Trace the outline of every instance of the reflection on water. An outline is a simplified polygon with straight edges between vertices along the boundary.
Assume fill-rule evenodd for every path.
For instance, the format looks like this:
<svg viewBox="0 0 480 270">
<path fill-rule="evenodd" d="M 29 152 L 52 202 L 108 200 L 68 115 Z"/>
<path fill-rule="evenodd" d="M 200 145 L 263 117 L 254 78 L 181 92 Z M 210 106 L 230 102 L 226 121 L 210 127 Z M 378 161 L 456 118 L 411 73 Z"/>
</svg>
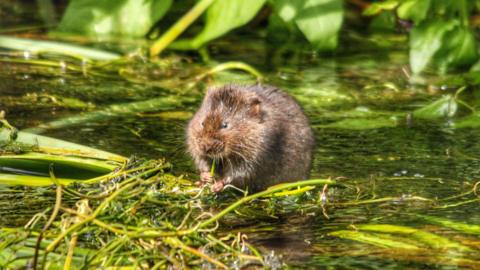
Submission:
<svg viewBox="0 0 480 270">
<path fill-rule="evenodd" d="M 410 84 L 405 67 L 408 59 L 403 51 L 347 51 L 334 57 L 326 57 L 307 52 L 294 52 L 286 58 L 281 52 L 264 53 L 265 49 L 262 44 L 251 45 L 243 43 L 243 49 L 231 44 L 216 44 L 212 56 L 220 61 L 243 60 L 264 71 L 269 83 L 281 87 L 296 97 L 302 104 L 315 127 L 317 146 L 312 176 L 338 178 L 352 186 L 346 190 L 331 190 L 329 197 L 333 201 L 372 200 L 386 198 L 392 199 L 372 203 L 339 206 L 321 211 L 318 205 L 303 213 L 290 213 L 280 218 L 235 229 L 248 232 L 251 241 L 283 255 L 285 261 L 299 267 L 337 267 L 343 269 L 396 269 L 404 267 L 435 267 L 435 264 L 468 267 L 469 262 L 480 258 L 478 253 L 467 251 L 454 252 L 425 246 L 425 250 L 399 253 L 376 244 L 355 241 L 328 235 L 335 230 L 350 230 L 358 224 L 392 224 L 422 229 L 453 239 L 478 251 L 480 246 L 477 238 L 425 221 L 422 215 L 441 217 L 468 224 L 480 224 L 479 202 L 459 203 L 475 197 L 456 198 L 435 203 L 414 198 L 433 199 L 447 198 L 471 190 L 480 177 L 480 131 L 473 129 L 454 130 L 446 127 L 444 121 L 429 123 L 415 120 L 407 124 L 407 114 L 420 105 L 437 97 L 436 92 L 425 86 Z M 20 128 L 28 128 L 69 116 L 81 114 L 113 104 L 143 100 L 166 94 L 163 87 L 126 81 L 121 78 L 104 78 L 67 74 L 59 70 L 44 72 L 23 65 L 1 64 L 0 69 L 0 108 L 6 110 L 9 121 Z M 174 173 L 195 173 L 184 148 L 184 128 L 189 114 L 181 113 L 179 117 L 159 117 L 151 113 L 104 119 L 46 131 L 45 135 L 63 139 L 128 156 L 134 155 L 149 158 L 165 157 L 174 164 Z M 40 209 L 41 205 L 31 206 L 23 193 L 12 194 L 7 192 L 0 197 L 0 223 L 4 225 L 21 224 Z M 356 119 L 362 111 L 394 119 L 394 124 L 367 129 L 332 128 L 326 124 L 346 119 Z M 198 95 L 197 102 L 186 108 L 170 108 L 171 111 L 193 112 L 200 99 Z M 216 81 L 230 82 L 232 76 L 226 73 L 218 76 Z M 63 103 L 58 101 L 66 97 L 71 98 Z M 392 242 L 399 235 L 391 234 Z M 243 77 L 233 77 L 241 82 Z M 380 231 L 371 235 L 381 235 Z"/>
</svg>

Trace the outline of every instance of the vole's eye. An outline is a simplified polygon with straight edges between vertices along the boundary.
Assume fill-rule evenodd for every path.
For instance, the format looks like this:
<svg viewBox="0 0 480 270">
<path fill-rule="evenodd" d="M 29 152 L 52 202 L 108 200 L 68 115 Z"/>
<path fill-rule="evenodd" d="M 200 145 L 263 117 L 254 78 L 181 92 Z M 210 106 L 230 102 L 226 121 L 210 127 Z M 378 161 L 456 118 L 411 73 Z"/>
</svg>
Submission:
<svg viewBox="0 0 480 270">
<path fill-rule="evenodd" d="M 204 121 L 201 122 L 201 127 L 204 127 Z"/>
<path fill-rule="evenodd" d="M 228 127 L 228 123 L 226 122 L 222 122 L 221 127 L 223 129 Z"/>
</svg>

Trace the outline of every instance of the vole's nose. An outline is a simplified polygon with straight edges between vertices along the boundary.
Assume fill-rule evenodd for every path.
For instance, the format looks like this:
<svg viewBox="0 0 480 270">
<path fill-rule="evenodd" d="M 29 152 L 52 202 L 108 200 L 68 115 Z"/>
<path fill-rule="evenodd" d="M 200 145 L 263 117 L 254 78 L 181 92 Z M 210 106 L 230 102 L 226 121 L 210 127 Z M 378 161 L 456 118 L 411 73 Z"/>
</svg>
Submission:
<svg viewBox="0 0 480 270">
<path fill-rule="evenodd" d="M 205 141 L 202 148 L 203 151 L 208 154 L 215 154 L 221 151 L 223 145 L 221 141 L 217 139 L 212 139 Z"/>
</svg>

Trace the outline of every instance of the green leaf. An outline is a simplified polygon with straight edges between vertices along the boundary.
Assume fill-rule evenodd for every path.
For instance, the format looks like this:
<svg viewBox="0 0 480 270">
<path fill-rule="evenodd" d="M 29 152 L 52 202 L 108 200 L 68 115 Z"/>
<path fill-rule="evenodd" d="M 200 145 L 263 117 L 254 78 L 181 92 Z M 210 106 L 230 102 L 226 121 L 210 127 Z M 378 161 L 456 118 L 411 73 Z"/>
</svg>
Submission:
<svg viewBox="0 0 480 270">
<path fill-rule="evenodd" d="M 199 48 L 204 44 L 227 33 L 232 30 L 248 23 L 257 13 L 264 4 L 266 0 L 217 0 L 207 9 L 206 20 L 206 24 L 204 28 L 191 42 L 193 48 Z"/>
<path fill-rule="evenodd" d="M 434 57 L 435 53 L 441 49 L 446 34 L 458 25 L 458 21 L 452 20 L 447 20 L 435 19 L 433 20 L 425 21 L 411 30 L 410 37 L 410 65 L 414 73 L 418 73 L 424 70 Z"/>
<path fill-rule="evenodd" d="M 445 95 L 439 99 L 418 109 L 413 112 L 413 116 L 416 118 L 427 119 L 437 119 L 447 117 L 453 117 L 456 112 L 458 107 L 457 103 L 454 98 L 450 95 Z"/>
<path fill-rule="evenodd" d="M 441 48 L 435 55 L 434 59 L 434 63 L 442 73 L 452 68 L 459 67 L 467 67 L 475 63 L 478 59 L 477 46 L 477 42 L 473 33 L 469 28 L 458 24 L 455 28 L 445 34 Z"/>
<path fill-rule="evenodd" d="M 338 39 L 338 34 L 343 21 L 343 2 L 340 0 L 280 0 L 275 3 L 277 12 L 281 18 L 287 22 L 294 20 L 300 30 L 314 47 L 319 50 L 331 50 L 337 47 Z"/>
<path fill-rule="evenodd" d="M 30 145 L 28 152 L 23 152 L 19 154 L 10 153 L 4 154 L 0 154 L 0 184 L 15 185 L 42 186 L 50 185 L 54 184 L 49 174 L 50 166 L 53 166 L 53 171 L 55 176 L 60 183 L 67 185 L 75 181 L 83 181 L 94 182 L 102 177 L 111 173 L 127 161 L 124 157 L 99 150 L 55 139 L 23 132 L 19 132 L 16 140 L 12 143 L 10 140 L 9 131 L 5 129 L 0 129 L 0 145 L 5 146 L 9 143 L 14 144 Z"/>
<path fill-rule="evenodd" d="M 150 29 L 154 23 L 161 19 L 166 12 L 170 7 L 172 0 L 72 0 L 69 3 L 57 31 L 83 34 L 96 37 L 122 36 L 129 37 L 143 37 Z"/>
<path fill-rule="evenodd" d="M 127 160 L 125 157 L 89 147 L 65 141 L 44 136 L 29 133 L 20 131 L 17 136 L 16 142 L 28 145 L 32 145 L 42 152 L 53 154 L 62 154 L 72 156 L 76 156 L 115 161 L 120 162 L 124 162 Z M 5 129 L 0 129 L 0 145 L 2 145 L 9 140 L 9 131 Z"/>
<path fill-rule="evenodd" d="M 431 0 L 408 0 L 403 2 L 402 2 L 400 6 L 398 7 L 397 12 L 399 18 L 406 20 L 411 20 L 415 22 L 417 24 L 424 20 L 426 17 L 430 8 L 431 2 Z"/>
<path fill-rule="evenodd" d="M 385 10 L 392 10 L 396 8 L 400 1 L 401 0 L 386 0 L 388 1 L 376 2 L 371 4 L 363 13 L 363 15 L 368 16 L 376 15 Z"/>
</svg>

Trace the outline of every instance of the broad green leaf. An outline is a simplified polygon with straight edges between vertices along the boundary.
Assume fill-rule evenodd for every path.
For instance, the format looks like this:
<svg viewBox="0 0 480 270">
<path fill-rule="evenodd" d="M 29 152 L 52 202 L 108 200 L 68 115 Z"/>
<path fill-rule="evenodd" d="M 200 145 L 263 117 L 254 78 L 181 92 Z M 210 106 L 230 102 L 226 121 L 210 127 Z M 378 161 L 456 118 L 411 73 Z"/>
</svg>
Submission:
<svg viewBox="0 0 480 270">
<path fill-rule="evenodd" d="M 264 4 L 266 0 L 217 0 L 207 9 L 206 20 L 206 24 L 204 28 L 191 42 L 193 48 L 199 48 L 204 44 L 227 33 L 232 30 L 248 23 L 257 13 Z"/>
<path fill-rule="evenodd" d="M 453 117 L 457 110 L 458 105 L 454 98 L 450 95 L 445 95 L 439 99 L 418 109 L 413 112 L 413 116 L 416 118 L 427 119 L 435 119 L 447 117 Z"/>
<path fill-rule="evenodd" d="M 0 131 L 0 145 L 5 146 L 9 143 L 18 143 L 32 146 L 25 151 L 19 154 L 15 154 L 7 152 L 0 156 L 0 184 L 17 185 L 44 186 L 53 184 L 52 180 L 49 174 L 50 168 L 52 166 L 55 177 L 63 184 L 67 185 L 74 181 L 90 182 L 94 182 L 102 177 L 111 173 L 127 161 L 124 157 L 95 149 L 55 139 L 23 132 L 19 132 L 17 137 L 14 142 L 10 141 L 9 131 L 2 129 Z"/>
<path fill-rule="evenodd" d="M 118 167 L 119 163 L 109 163 L 102 160 L 84 157 L 78 157 L 66 155 L 57 155 L 40 153 L 30 152 L 29 153 L 13 155 L 0 155 L 0 165 L 4 166 L 17 165 L 22 166 L 16 168 L 22 168 L 26 170 L 35 168 L 44 169 L 43 171 L 48 172 L 48 164 L 57 164 L 63 166 L 67 166 L 70 168 L 76 168 L 99 173 L 107 173 Z"/>
<path fill-rule="evenodd" d="M 27 51 L 37 53 L 47 52 L 61 54 L 78 57 L 79 58 L 85 58 L 95 60 L 112 60 L 117 59 L 121 55 L 111 52 L 64 43 L 60 42 L 48 41 L 44 41 L 21 38 L 10 37 L 6 36 L 0 36 L 0 47 L 9 49 L 14 50 L 23 51 Z"/>
<path fill-rule="evenodd" d="M 75 0 L 71 0 L 68 5 L 60 24 L 57 30 L 63 32 L 78 33 L 98 37 L 118 36 L 133 37 L 144 37 L 156 21 L 161 19 L 166 12 L 170 7 L 172 0 Z"/>
<path fill-rule="evenodd" d="M 467 67 L 475 63 L 478 59 L 477 46 L 477 42 L 473 33 L 468 27 L 459 25 L 445 34 L 441 48 L 435 55 L 434 59 L 434 63 L 441 72 L 445 72 L 449 69 L 457 67 Z"/>
<path fill-rule="evenodd" d="M 292 10 L 294 7 L 296 10 L 295 22 L 300 30 L 314 47 L 319 50 L 331 50 L 337 47 L 338 39 L 338 34 L 343 21 L 343 3 L 341 0 L 291 0 L 282 2 L 288 2 L 287 6 L 291 6 Z M 288 13 L 285 11 L 283 16 L 286 17 Z M 289 13 L 294 13 L 291 10 Z"/>
<path fill-rule="evenodd" d="M 413 21 L 417 24 L 424 20 L 426 17 L 429 11 L 431 3 L 431 0 L 406 0 L 408 1 L 403 1 L 399 6 L 397 10 L 397 13 L 400 18 L 406 20 L 411 20 Z"/>
<path fill-rule="evenodd" d="M 110 160 L 120 162 L 124 162 L 127 160 L 125 157 L 100 150 L 81 145 L 68 142 L 61 140 L 38 135 L 25 132 L 18 132 L 18 136 L 16 142 L 34 146 L 40 150 L 41 152 L 53 154 L 61 154 L 71 156 L 77 156 L 93 158 L 97 159 Z M 0 129 L 0 143 L 2 144 L 8 140 L 9 136 L 9 132 L 4 129 Z"/>
<path fill-rule="evenodd" d="M 402 0 L 389 0 L 385 1 L 377 2 L 371 4 L 363 13 L 363 15 L 369 16 L 376 15 L 381 12 L 385 10 L 392 10 L 396 8 L 397 6 L 401 1 Z"/>
<path fill-rule="evenodd" d="M 410 34 L 410 65 L 414 73 L 418 73 L 424 70 L 431 61 L 436 52 L 441 49 L 445 35 L 455 27 L 459 23 L 454 20 L 447 20 L 435 19 L 433 20 L 428 20 L 413 28 Z"/>
</svg>

